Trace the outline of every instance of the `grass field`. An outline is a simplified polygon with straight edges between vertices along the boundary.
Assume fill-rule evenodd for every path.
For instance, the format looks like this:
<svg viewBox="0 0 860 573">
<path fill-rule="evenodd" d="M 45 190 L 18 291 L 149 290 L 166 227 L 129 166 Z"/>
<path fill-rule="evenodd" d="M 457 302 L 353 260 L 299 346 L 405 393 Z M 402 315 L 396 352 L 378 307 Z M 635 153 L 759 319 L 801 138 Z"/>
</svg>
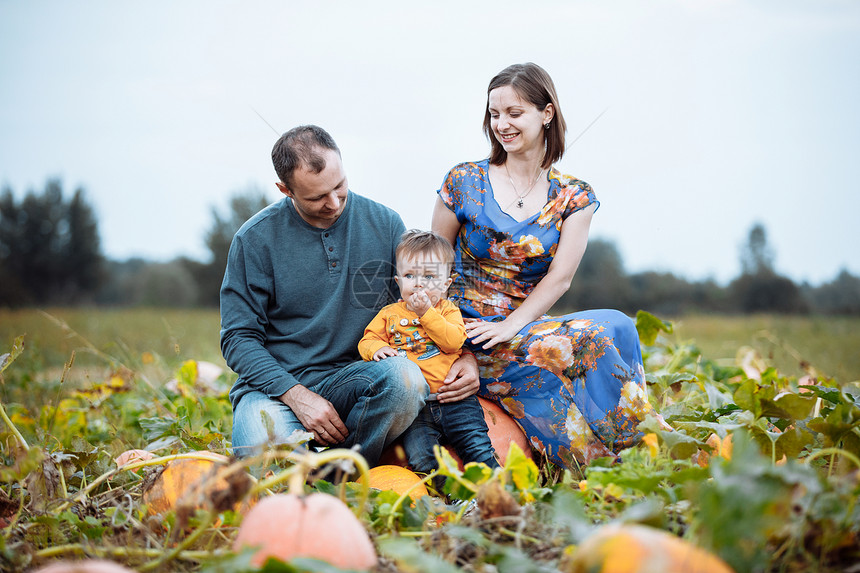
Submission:
<svg viewBox="0 0 860 573">
<path fill-rule="evenodd" d="M 598 555 L 587 543 L 621 523 L 638 523 L 661 543 L 639 539 L 663 559 L 676 555 L 668 540 L 713 553 L 738 571 L 793 573 L 853 571 L 860 560 L 860 399 L 859 318 L 752 316 L 684 316 L 672 321 L 674 329 L 644 348 L 648 398 L 669 426 L 649 414 L 645 403 L 629 396 L 642 410 L 642 442 L 617 452 L 623 464 L 609 457 L 563 468 L 511 449 L 501 472 L 475 465 L 461 472 L 453 459 L 440 452 L 439 469 L 422 478 L 449 477 L 445 492 L 462 501 L 476 500 L 477 513 L 470 515 L 441 495 L 423 497 L 407 508 L 409 495 L 354 483 L 335 485 L 310 474 L 312 469 L 336 459 L 358 463 L 360 455 L 345 449 L 308 454 L 287 446 L 221 467 L 238 481 L 216 491 L 222 473 L 199 475 L 205 484 L 160 510 L 147 496 L 167 481 L 160 469 L 179 456 L 211 460 L 212 454 L 230 453 L 231 407 L 227 394 L 231 373 L 206 383 L 200 361 L 224 365 L 218 346 L 219 318 L 217 310 L 123 309 L 0 310 L 0 571 L 23 572 L 59 559 L 86 556 L 108 558 L 139 571 L 260 573 L 248 564 L 249 553 L 231 550 L 243 515 L 237 503 L 291 490 L 337 496 L 359 520 L 379 557 L 377 573 L 448 571 L 573 571 Z M 156 458 L 118 467 L 120 453 L 143 447 Z M 818 385 L 801 385 L 800 374 L 819 373 Z M 643 315 L 643 330 L 660 328 L 660 321 Z M 256 485 L 246 476 L 260 474 L 259 467 L 271 468 Z M 623 540 L 632 555 L 642 550 Z M 23 348 L 14 340 L 24 334 Z"/>
<path fill-rule="evenodd" d="M 169 369 L 188 359 L 202 360 L 225 366 L 219 347 L 220 318 L 217 310 L 135 309 L 70 309 L 51 308 L 43 310 L 0 310 L 0 354 L 7 352 L 16 336 L 25 335 L 25 351 L 21 358 L 30 372 L 41 372 L 48 378 L 57 378 L 75 350 L 75 367 L 71 372 L 71 379 L 87 378 L 95 371 L 109 367 L 111 362 L 125 364 L 133 368 L 141 364 L 145 353 L 155 356 Z"/>
<path fill-rule="evenodd" d="M 723 362 L 733 362 L 741 348 L 749 347 L 759 352 L 766 361 L 787 376 L 799 376 L 805 373 L 805 365 L 812 368 L 820 375 L 833 378 L 842 383 L 860 380 L 860 317 L 807 317 L 764 315 L 747 316 L 685 316 L 673 320 L 676 340 L 696 343 L 705 357 Z"/>
<path fill-rule="evenodd" d="M 92 354 L 96 350 L 123 362 L 137 363 L 142 353 L 148 352 L 158 356 L 169 365 L 188 359 L 204 360 L 224 366 L 219 347 L 219 316 L 217 310 L 137 309 L 54 309 L 43 310 L 0 310 L 0 354 L 7 351 L 16 336 L 24 334 L 30 368 L 55 373 L 69 360 L 72 351 L 76 349 L 76 363 L 79 368 L 106 366 L 105 359 Z M 805 373 L 803 364 L 810 365 L 818 373 L 844 383 L 860 379 L 860 317 L 808 317 L 763 315 L 741 316 L 694 315 L 667 319 L 674 323 L 674 334 L 669 337 L 675 343 L 694 343 L 706 358 L 728 365 L 735 362 L 738 352 L 745 348 L 753 348 L 770 364 L 786 375 L 796 377 Z"/>
</svg>

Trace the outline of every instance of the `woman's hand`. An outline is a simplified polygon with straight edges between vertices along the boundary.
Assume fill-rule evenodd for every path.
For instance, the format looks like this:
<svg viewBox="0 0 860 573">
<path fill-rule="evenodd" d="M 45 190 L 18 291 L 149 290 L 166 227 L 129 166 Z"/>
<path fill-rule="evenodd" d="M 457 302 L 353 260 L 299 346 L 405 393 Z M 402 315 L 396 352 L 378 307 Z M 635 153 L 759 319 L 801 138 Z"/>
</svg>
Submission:
<svg viewBox="0 0 860 573">
<path fill-rule="evenodd" d="M 479 344 L 483 342 L 482 349 L 488 349 L 498 344 L 506 342 L 512 339 L 518 333 L 521 328 L 508 318 L 504 320 L 495 322 L 473 319 L 465 322 L 465 327 L 468 338 L 475 344 Z"/>
</svg>

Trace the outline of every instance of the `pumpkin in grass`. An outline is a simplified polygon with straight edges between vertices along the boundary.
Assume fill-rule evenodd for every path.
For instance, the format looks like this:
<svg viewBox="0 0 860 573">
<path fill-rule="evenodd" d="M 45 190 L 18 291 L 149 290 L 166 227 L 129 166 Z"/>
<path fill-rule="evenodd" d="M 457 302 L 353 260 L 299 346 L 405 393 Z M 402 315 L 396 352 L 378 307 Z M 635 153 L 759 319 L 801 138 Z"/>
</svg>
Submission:
<svg viewBox="0 0 860 573">
<path fill-rule="evenodd" d="M 414 485 L 421 482 L 423 479 L 413 472 L 403 467 L 396 465 L 383 465 L 371 468 L 368 474 L 370 487 L 384 491 L 388 490 L 392 490 L 401 495 Z M 409 497 L 414 501 L 419 500 L 422 496 L 429 495 L 428 491 L 422 482 L 409 493 Z"/>
<path fill-rule="evenodd" d="M 726 563 L 714 555 L 662 530 L 640 525 L 628 524 L 624 525 L 608 525 L 600 527 L 573 551 L 572 555 L 564 559 L 559 569 L 568 573 L 735 573 Z"/>
<path fill-rule="evenodd" d="M 35 573 L 133 573 L 133 571 L 119 564 L 107 560 L 87 559 L 78 561 L 62 561 L 49 564 L 33 572 Z"/>
<path fill-rule="evenodd" d="M 150 515 L 162 514 L 172 510 L 176 511 L 181 508 L 190 513 L 197 509 L 212 509 L 216 511 L 223 511 L 229 509 L 239 512 L 247 511 L 251 501 L 240 501 L 252 485 L 250 478 L 245 471 L 234 472 L 228 475 L 216 475 L 227 466 L 230 458 L 216 454 L 206 453 L 219 461 L 204 459 L 177 459 L 167 462 L 163 470 L 152 485 L 145 490 L 142 499 Z"/>
<path fill-rule="evenodd" d="M 140 449 L 133 449 L 122 452 L 115 460 L 118 468 L 127 464 L 144 461 L 147 461 L 156 457 L 155 454 L 149 451 Z"/>
<path fill-rule="evenodd" d="M 523 431 L 510 415 L 494 402 L 479 397 L 478 399 L 484 412 L 484 417 L 488 427 L 488 434 L 501 466 L 505 464 L 509 448 L 511 442 L 516 443 L 529 459 L 533 459 L 529 440 Z"/>
<path fill-rule="evenodd" d="M 316 493 L 308 495 L 277 494 L 264 498 L 251 509 L 244 518 L 233 545 L 234 552 L 249 547 L 257 547 L 251 561 L 253 565 L 260 566 L 270 557 L 286 562 L 298 557 L 320 559 L 342 569 L 368 570 L 376 565 L 377 557 L 372 543 L 362 524 L 340 499 L 323 493 Z"/>
</svg>

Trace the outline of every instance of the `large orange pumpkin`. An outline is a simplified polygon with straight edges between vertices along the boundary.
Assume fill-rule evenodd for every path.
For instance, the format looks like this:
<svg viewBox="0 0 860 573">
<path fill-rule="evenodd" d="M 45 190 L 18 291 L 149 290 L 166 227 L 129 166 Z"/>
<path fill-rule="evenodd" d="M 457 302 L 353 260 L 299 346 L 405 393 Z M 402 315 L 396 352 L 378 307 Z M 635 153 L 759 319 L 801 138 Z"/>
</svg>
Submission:
<svg viewBox="0 0 860 573">
<path fill-rule="evenodd" d="M 78 561 L 63 561 L 52 563 L 33 572 L 35 573 L 134 573 L 133 571 L 119 564 L 107 560 L 87 559 Z"/>
<path fill-rule="evenodd" d="M 258 547 L 252 559 L 254 565 L 261 566 L 270 556 L 285 562 L 298 557 L 305 557 L 323 560 L 342 569 L 366 570 L 376 565 L 377 561 L 375 550 L 364 527 L 347 506 L 336 497 L 320 493 L 303 496 L 288 494 L 277 494 L 264 498 L 251 509 L 244 518 L 233 546 L 235 552 L 247 547 Z"/>
<path fill-rule="evenodd" d="M 662 530 L 640 525 L 609 525 L 601 527 L 577 547 L 564 569 L 570 573 L 733 573 L 732 569 L 724 562 L 714 555 Z"/>
<path fill-rule="evenodd" d="M 524 432 L 508 413 L 491 401 L 478 397 L 479 402 L 483 410 L 485 421 L 488 427 L 488 434 L 493 447 L 501 465 L 505 464 L 510 443 L 515 441 L 529 459 L 533 459 L 529 441 Z M 406 467 L 408 464 L 402 443 L 398 440 L 384 450 L 380 459 L 380 465 L 396 465 Z M 446 446 L 446 448 L 458 463 L 461 471 L 464 467 L 462 461 L 453 449 Z"/>
<path fill-rule="evenodd" d="M 384 491 L 388 490 L 392 490 L 401 495 L 414 485 L 423 481 L 417 474 L 403 467 L 396 465 L 384 465 L 372 468 L 368 473 L 370 487 Z M 421 497 L 429 494 L 423 482 L 410 492 L 409 495 L 413 501 L 420 499 Z"/>
<path fill-rule="evenodd" d="M 222 476 L 212 479 L 219 470 L 227 465 L 229 458 L 217 455 L 218 462 L 202 459 L 177 459 L 167 462 L 163 471 L 154 483 L 143 494 L 142 501 L 146 504 L 150 515 L 161 514 L 171 510 L 176 510 L 179 500 L 196 508 L 207 507 L 207 499 L 211 502 L 218 499 L 231 496 L 235 499 L 236 495 L 230 492 L 236 486 Z M 232 506 L 235 511 L 246 511 L 250 502 L 241 503 L 236 503 Z M 188 499 L 192 497 L 200 499 Z"/>
<path fill-rule="evenodd" d="M 511 442 L 516 443 L 529 459 L 533 459 L 531 453 L 531 448 L 528 438 L 520 427 L 509 414 L 493 402 L 479 397 L 478 399 L 484 411 L 484 417 L 488 427 L 488 432 L 490 439 L 501 465 L 505 464 L 509 447 Z"/>
</svg>

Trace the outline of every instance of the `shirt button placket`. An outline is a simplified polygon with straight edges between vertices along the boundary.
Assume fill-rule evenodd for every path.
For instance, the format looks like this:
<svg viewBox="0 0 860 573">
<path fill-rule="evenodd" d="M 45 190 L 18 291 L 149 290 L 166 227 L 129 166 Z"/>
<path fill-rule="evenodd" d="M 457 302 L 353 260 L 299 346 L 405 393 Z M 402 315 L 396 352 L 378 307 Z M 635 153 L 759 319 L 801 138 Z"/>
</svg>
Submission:
<svg viewBox="0 0 860 573">
<path fill-rule="evenodd" d="M 328 265 L 330 273 L 335 273 L 340 272 L 339 258 L 330 232 L 326 231 L 322 235 L 321 239 L 328 262 Z"/>
</svg>

